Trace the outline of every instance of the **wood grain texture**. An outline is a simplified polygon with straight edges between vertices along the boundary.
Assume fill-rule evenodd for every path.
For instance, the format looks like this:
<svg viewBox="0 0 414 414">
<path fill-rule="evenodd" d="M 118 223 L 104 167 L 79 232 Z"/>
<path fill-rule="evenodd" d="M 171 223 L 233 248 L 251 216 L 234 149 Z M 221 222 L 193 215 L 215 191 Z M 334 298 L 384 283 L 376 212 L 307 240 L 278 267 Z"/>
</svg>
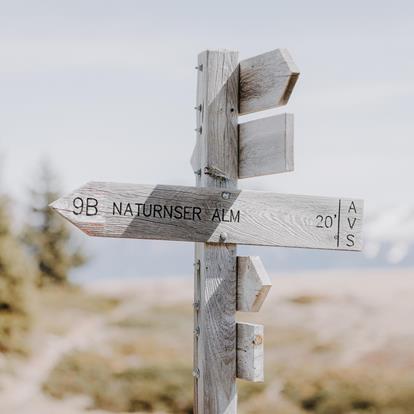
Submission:
<svg viewBox="0 0 414 414">
<path fill-rule="evenodd" d="M 293 127 L 294 119 L 293 114 L 281 114 L 244 123 L 239 125 L 239 178 L 245 178 L 293 171 L 294 167 L 293 140 Z"/>
<path fill-rule="evenodd" d="M 201 157 L 199 145 L 199 138 L 197 137 L 196 139 L 197 141 L 195 145 L 190 159 L 190 163 L 194 173 L 198 174 L 199 171 L 201 167 L 201 161 L 200 157 Z"/>
<path fill-rule="evenodd" d="M 237 410 L 236 365 L 236 273 L 237 259 L 236 244 L 220 245 L 196 243 L 195 261 L 201 265 L 195 295 L 199 300 L 199 308 L 195 316 L 196 328 L 199 332 L 194 344 L 195 362 L 199 375 L 195 380 L 195 403 L 194 412 L 198 414 L 235 414 Z M 238 130 L 237 126 L 238 88 L 238 53 L 229 51 L 205 51 L 199 55 L 198 64 L 200 68 L 197 89 L 197 105 L 201 105 L 201 110 L 197 114 L 197 128 L 200 132 L 198 136 L 197 151 L 201 172 L 197 177 L 197 185 L 201 187 L 218 187 L 224 189 L 236 189 L 238 172 Z"/>
<path fill-rule="evenodd" d="M 278 49 L 244 60 L 240 62 L 240 80 L 239 103 L 239 114 L 246 114 L 285 105 L 288 101 L 299 75 L 299 70 L 293 61 L 289 53 L 286 49 Z"/>
<path fill-rule="evenodd" d="M 264 329 L 263 325 L 244 323 L 237 323 L 237 378 L 255 382 L 264 382 Z"/>
<path fill-rule="evenodd" d="M 221 188 L 160 185 L 155 186 L 113 183 L 89 183 L 73 193 L 54 202 L 52 207 L 86 233 L 93 236 L 150 239 L 257 245 L 296 247 L 344 250 L 360 250 L 362 246 L 362 231 L 363 201 L 354 199 L 343 199 L 315 196 L 290 195 L 246 190 L 238 190 L 230 186 L 234 182 L 221 178 L 216 179 Z M 89 198 L 91 205 L 96 202 L 96 207 L 84 208 L 80 215 L 73 204 L 82 201 L 85 207 Z M 202 174 L 201 179 L 203 183 L 210 182 L 215 178 L 210 175 Z"/>
<path fill-rule="evenodd" d="M 293 114 L 283 114 L 239 124 L 239 163 L 238 178 L 240 179 L 258 176 L 288 172 L 294 170 L 294 154 L 293 150 L 294 136 L 294 118 Z M 194 172 L 199 172 L 201 168 L 200 150 L 198 146 L 201 144 L 199 139 L 191 157 L 191 165 Z"/>
<path fill-rule="evenodd" d="M 258 256 L 239 256 L 237 259 L 237 310 L 245 312 L 257 312 L 259 311 L 269 292 L 272 284 L 262 262 Z"/>
</svg>

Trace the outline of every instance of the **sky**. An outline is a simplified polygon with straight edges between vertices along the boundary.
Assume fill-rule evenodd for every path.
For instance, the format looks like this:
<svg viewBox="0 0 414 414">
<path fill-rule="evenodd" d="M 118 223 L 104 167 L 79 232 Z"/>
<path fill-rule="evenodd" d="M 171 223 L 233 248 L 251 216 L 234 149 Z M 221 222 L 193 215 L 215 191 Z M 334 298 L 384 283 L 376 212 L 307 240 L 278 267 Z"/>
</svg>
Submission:
<svg viewBox="0 0 414 414">
<path fill-rule="evenodd" d="M 11 194 L 18 205 L 27 206 L 26 189 L 34 184 L 35 172 L 41 158 L 49 158 L 61 178 L 63 192 L 68 192 L 91 180 L 139 183 L 193 185 L 194 177 L 189 161 L 195 142 L 195 98 L 197 54 L 206 49 L 238 50 L 241 60 L 282 46 L 289 50 L 301 73 L 288 105 L 254 116 L 258 117 L 287 112 L 295 115 L 295 171 L 291 173 L 241 180 L 239 187 L 288 193 L 363 198 L 368 213 L 396 205 L 414 204 L 411 181 L 414 174 L 413 106 L 414 88 L 414 3 L 407 1 L 294 1 L 201 1 L 59 0 L 0 0 L 0 143 L 2 186 Z"/>
</svg>

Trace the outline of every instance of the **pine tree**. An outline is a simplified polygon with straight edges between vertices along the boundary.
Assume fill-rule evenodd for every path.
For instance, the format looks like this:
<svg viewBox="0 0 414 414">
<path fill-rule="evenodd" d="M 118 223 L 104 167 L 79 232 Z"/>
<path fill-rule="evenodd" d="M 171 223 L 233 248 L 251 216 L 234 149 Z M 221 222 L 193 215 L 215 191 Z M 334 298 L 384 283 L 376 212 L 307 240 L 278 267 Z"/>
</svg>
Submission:
<svg viewBox="0 0 414 414">
<path fill-rule="evenodd" d="M 33 282 L 35 270 L 33 265 L 28 258 L 20 241 L 13 233 L 11 229 L 10 220 L 7 207 L 7 200 L 4 196 L 0 196 L 0 352 L 19 352 L 23 353 L 28 350 L 26 336 L 30 328 L 31 323 L 30 310 L 30 299 L 34 286 Z"/>
<path fill-rule="evenodd" d="M 31 209 L 31 222 L 27 227 L 25 233 L 24 238 L 34 257 L 39 269 L 38 285 L 42 286 L 49 283 L 66 284 L 68 281 L 68 273 L 73 268 L 82 265 L 86 259 L 79 248 L 74 247 L 71 238 L 70 230 L 64 220 L 48 206 L 59 197 L 55 175 L 48 163 L 44 162 L 41 164 L 40 173 L 37 182 L 37 188 L 31 191 L 32 198 Z"/>
</svg>

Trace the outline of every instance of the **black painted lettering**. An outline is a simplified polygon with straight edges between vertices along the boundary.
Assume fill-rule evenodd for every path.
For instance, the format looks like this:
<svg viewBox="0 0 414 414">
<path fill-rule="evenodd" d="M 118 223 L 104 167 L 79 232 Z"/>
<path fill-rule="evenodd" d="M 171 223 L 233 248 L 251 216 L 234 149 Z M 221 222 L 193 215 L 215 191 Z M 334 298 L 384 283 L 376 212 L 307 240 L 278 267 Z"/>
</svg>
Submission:
<svg viewBox="0 0 414 414">
<path fill-rule="evenodd" d="M 353 220 L 351 224 L 351 219 L 349 218 L 347 218 L 350 229 L 353 229 L 354 226 L 356 221 L 356 218 L 353 218 Z"/>
<path fill-rule="evenodd" d="M 332 216 L 326 216 L 325 219 L 325 227 L 327 228 L 331 228 L 333 224 L 333 220 Z"/>
<path fill-rule="evenodd" d="M 155 204 L 154 207 L 154 217 L 156 217 L 158 213 L 158 217 L 161 218 L 162 218 L 161 212 L 162 210 L 162 206 L 157 204 Z"/>
<path fill-rule="evenodd" d="M 146 217 L 150 217 L 152 214 L 152 207 L 153 207 L 151 203 L 150 205 L 144 204 L 143 207 L 143 215 Z"/>
<path fill-rule="evenodd" d="M 185 206 L 184 209 L 184 219 L 186 220 L 190 220 L 192 219 L 191 212 L 192 208 L 189 206 Z"/>
<path fill-rule="evenodd" d="M 77 198 L 73 199 L 73 207 L 77 210 L 73 210 L 73 212 L 75 215 L 79 215 L 82 214 L 83 210 L 83 205 L 84 203 L 82 198 L 80 197 L 75 197 Z"/>
<path fill-rule="evenodd" d="M 211 219 L 211 221 L 216 221 L 214 220 L 218 219 L 216 220 L 220 222 L 221 221 L 220 217 L 219 210 L 216 208 Z"/>
<path fill-rule="evenodd" d="M 319 221 L 316 226 L 318 228 L 323 228 L 323 224 L 322 226 L 323 220 L 323 216 L 321 215 L 317 215 L 316 218 L 316 220 L 320 220 Z"/>
<path fill-rule="evenodd" d="M 118 215 L 122 215 L 122 202 L 119 202 L 119 206 L 117 206 L 116 202 L 113 202 L 113 215 L 118 214 Z"/>
<path fill-rule="evenodd" d="M 164 214 L 164 218 L 168 217 L 169 218 L 171 219 L 173 216 L 173 206 L 165 206 L 164 204 L 163 210 Z"/>
<path fill-rule="evenodd" d="M 183 207 L 181 206 L 175 206 L 174 209 L 174 218 L 177 219 L 182 219 L 183 217 Z"/>
<path fill-rule="evenodd" d="M 201 222 L 201 218 L 200 216 L 201 212 L 201 208 L 199 207 L 194 207 L 193 210 L 193 222 L 195 219 L 195 217 L 196 215 Z"/>
<path fill-rule="evenodd" d="M 224 222 L 230 222 L 230 220 L 228 219 L 226 219 L 226 213 L 225 209 L 222 209 L 221 212 L 222 213 L 221 220 Z"/>
<path fill-rule="evenodd" d="M 238 209 L 236 214 L 234 214 L 234 212 L 231 208 L 230 213 L 230 221 L 233 222 L 240 222 L 240 212 Z"/>
<path fill-rule="evenodd" d="M 349 247 L 353 247 L 354 245 L 354 236 L 355 238 L 354 234 L 348 234 L 347 237 L 348 242 L 347 242 L 346 246 Z"/>
<path fill-rule="evenodd" d="M 137 207 L 136 211 L 136 215 L 139 216 L 140 216 L 141 211 L 141 207 L 145 206 L 144 205 L 143 203 L 135 203 L 136 208 Z"/>
<path fill-rule="evenodd" d="M 318 215 L 317 214 L 316 219 L 318 222 L 316 226 L 318 228 L 330 228 L 333 226 L 334 218 L 335 217 L 336 219 L 336 215 L 333 217 L 329 215 L 325 216 L 325 217 L 321 215 Z"/>
<path fill-rule="evenodd" d="M 98 200 L 94 198 L 89 198 L 88 196 L 87 200 L 86 209 L 86 215 L 89 216 L 94 216 L 98 214 L 98 210 L 97 208 L 98 204 Z"/>
<path fill-rule="evenodd" d="M 125 217 L 128 213 L 131 216 L 133 216 L 132 207 L 131 209 L 131 204 L 129 203 L 128 202 L 125 208 L 124 215 Z"/>
<path fill-rule="evenodd" d="M 352 210 L 354 213 L 358 213 L 357 212 L 354 202 L 352 201 L 350 206 L 348 210 L 348 212 L 349 214 Z"/>
</svg>

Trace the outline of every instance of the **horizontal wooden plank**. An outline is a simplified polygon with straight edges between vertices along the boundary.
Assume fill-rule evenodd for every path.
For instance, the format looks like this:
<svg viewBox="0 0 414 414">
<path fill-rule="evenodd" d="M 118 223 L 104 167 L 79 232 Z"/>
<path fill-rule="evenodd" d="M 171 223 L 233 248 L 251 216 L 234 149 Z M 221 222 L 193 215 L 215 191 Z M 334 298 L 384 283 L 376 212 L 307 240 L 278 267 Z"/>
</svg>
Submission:
<svg viewBox="0 0 414 414">
<path fill-rule="evenodd" d="M 264 329 L 263 325 L 247 323 L 237 323 L 237 378 L 255 382 L 264 382 Z"/>
<path fill-rule="evenodd" d="M 286 49 L 278 49 L 247 59 L 240 62 L 239 110 L 239 114 L 246 114 L 285 105 L 288 101 L 299 75 L 299 70 L 293 61 L 289 53 Z"/>
<path fill-rule="evenodd" d="M 239 178 L 245 178 L 293 171 L 294 167 L 293 140 L 293 127 L 294 119 L 293 114 L 281 114 L 244 123 L 239 125 Z"/>
<path fill-rule="evenodd" d="M 359 200 L 295 195 L 286 195 L 268 192 L 162 185 L 146 185 L 92 182 L 52 203 L 52 207 L 86 233 L 93 236 L 169 240 L 217 243 L 225 243 L 349 250 L 361 250 L 361 238 L 363 202 Z"/>
<path fill-rule="evenodd" d="M 258 312 L 267 296 L 272 284 L 262 262 L 258 256 L 246 256 L 248 257 L 239 256 L 237 259 L 237 310 L 247 312 Z"/>
</svg>

